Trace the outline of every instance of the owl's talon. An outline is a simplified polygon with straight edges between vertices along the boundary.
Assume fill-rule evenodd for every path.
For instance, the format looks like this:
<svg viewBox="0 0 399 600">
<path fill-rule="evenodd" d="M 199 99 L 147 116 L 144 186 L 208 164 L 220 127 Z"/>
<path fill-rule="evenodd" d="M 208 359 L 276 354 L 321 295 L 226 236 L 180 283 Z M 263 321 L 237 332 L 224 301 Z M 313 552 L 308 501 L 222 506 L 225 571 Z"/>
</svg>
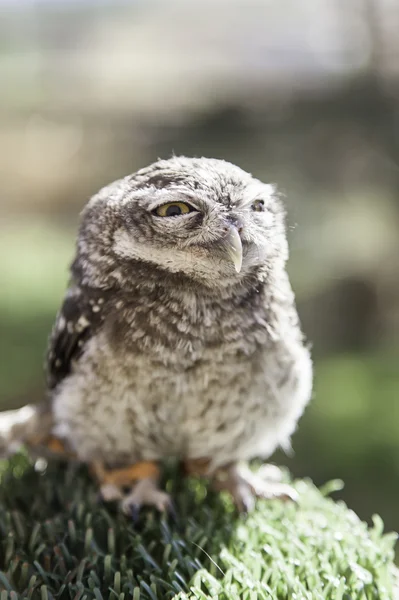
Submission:
<svg viewBox="0 0 399 600">
<path fill-rule="evenodd" d="M 122 500 L 123 496 L 121 488 L 113 484 L 107 483 L 102 485 L 101 486 L 98 495 L 100 500 L 106 502 L 118 501 Z"/>
<path fill-rule="evenodd" d="M 129 507 L 130 516 L 133 523 L 134 524 L 138 523 L 140 511 L 140 506 L 137 504 L 130 504 Z"/>
<path fill-rule="evenodd" d="M 258 476 L 263 480 L 267 481 L 280 482 L 283 480 L 284 476 L 283 472 L 280 468 L 275 465 L 268 463 L 261 465 L 256 474 Z"/>
<path fill-rule="evenodd" d="M 287 484 L 265 477 L 266 470 L 259 474 L 253 472 L 247 467 L 234 464 L 224 469 L 221 469 L 215 473 L 214 480 L 214 486 L 218 491 L 226 490 L 230 493 L 239 512 L 249 512 L 254 508 L 255 498 L 287 500 L 297 502 L 298 498 L 298 494 L 294 488 Z"/>
<path fill-rule="evenodd" d="M 288 501 L 296 503 L 298 502 L 299 496 L 296 490 L 290 485 L 271 481 L 267 482 L 263 481 L 259 487 L 255 483 L 254 493 L 257 497 L 267 499 L 278 499 L 284 501 Z"/>
<path fill-rule="evenodd" d="M 170 496 L 165 492 L 158 489 L 156 481 L 151 478 L 147 478 L 141 480 L 136 483 L 131 492 L 124 497 L 121 502 L 122 511 L 128 516 L 132 516 L 132 506 L 134 511 L 139 511 L 142 506 L 152 506 L 162 513 L 170 512 L 171 500 Z"/>
</svg>

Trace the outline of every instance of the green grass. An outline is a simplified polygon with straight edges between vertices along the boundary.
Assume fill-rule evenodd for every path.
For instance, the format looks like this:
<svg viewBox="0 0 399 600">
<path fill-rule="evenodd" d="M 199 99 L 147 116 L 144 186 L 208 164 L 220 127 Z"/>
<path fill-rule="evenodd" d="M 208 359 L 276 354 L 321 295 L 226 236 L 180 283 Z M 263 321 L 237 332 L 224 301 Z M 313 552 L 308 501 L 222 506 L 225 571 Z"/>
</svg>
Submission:
<svg viewBox="0 0 399 600">
<path fill-rule="evenodd" d="M 113 506 L 106 507 L 98 503 L 96 490 L 84 471 L 51 464 L 44 474 L 35 472 L 24 457 L 17 456 L 8 465 L 4 462 L 0 495 L 0 569 L 0 600 L 24 598 L 39 599 L 109 600 L 189 598 L 308 600 L 394 600 L 393 548 L 396 538 L 394 534 L 384 535 L 382 520 L 376 516 L 370 529 L 342 503 L 336 503 L 326 495 L 335 489 L 332 483 L 319 492 L 310 482 L 298 481 L 295 485 L 301 497 L 298 506 L 278 501 L 259 501 L 255 511 L 247 517 L 236 515 L 229 498 L 208 492 L 202 482 L 192 479 L 182 482 L 170 468 L 164 484 L 176 500 L 178 523 L 172 522 L 149 510 L 143 512 L 138 523 L 134 524 Z"/>
</svg>

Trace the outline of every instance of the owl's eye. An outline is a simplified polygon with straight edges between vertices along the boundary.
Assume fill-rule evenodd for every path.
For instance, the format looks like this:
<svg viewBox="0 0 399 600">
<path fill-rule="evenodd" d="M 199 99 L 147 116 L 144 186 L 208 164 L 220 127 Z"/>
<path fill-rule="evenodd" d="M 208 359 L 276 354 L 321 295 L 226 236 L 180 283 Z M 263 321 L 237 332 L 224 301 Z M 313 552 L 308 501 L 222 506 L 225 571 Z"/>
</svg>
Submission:
<svg viewBox="0 0 399 600">
<path fill-rule="evenodd" d="M 195 210 L 193 207 L 186 203 L 182 202 L 169 202 L 171 203 L 166 203 L 158 207 L 154 210 L 154 214 L 161 217 L 173 217 L 178 216 L 192 212 Z"/>
<path fill-rule="evenodd" d="M 264 200 L 260 199 L 258 199 L 254 201 L 252 205 L 252 210 L 254 210 L 256 212 L 262 212 L 265 210 L 264 207 Z"/>
</svg>

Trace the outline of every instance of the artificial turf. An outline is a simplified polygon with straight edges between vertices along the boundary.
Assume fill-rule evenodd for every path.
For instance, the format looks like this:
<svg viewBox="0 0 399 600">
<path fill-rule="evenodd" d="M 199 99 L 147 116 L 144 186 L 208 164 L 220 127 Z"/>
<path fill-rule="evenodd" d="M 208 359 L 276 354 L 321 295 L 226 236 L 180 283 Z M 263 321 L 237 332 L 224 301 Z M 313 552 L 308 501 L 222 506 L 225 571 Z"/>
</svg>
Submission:
<svg viewBox="0 0 399 600">
<path fill-rule="evenodd" d="M 34 599 L 113 600 L 181 599 L 316 600 L 394 600 L 395 596 L 394 534 L 383 534 L 383 522 L 377 516 L 371 529 L 342 503 L 333 501 L 327 494 L 334 489 L 334 483 L 319 491 L 309 481 L 294 482 L 300 496 L 298 505 L 277 501 L 260 501 L 249 516 L 237 516 L 229 498 L 209 491 L 203 482 L 193 479 L 181 480 L 173 466 L 166 471 L 164 486 L 175 496 L 177 521 L 161 517 L 152 510 L 144 510 L 136 523 L 121 514 L 115 506 L 104 506 L 98 499 L 97 491 L 84 469 L 56 464 L 49 465 L 44 473 L 36 472 L 23 455 L 3 463 L 0 490 L 0 600 Z"/>
</svg>

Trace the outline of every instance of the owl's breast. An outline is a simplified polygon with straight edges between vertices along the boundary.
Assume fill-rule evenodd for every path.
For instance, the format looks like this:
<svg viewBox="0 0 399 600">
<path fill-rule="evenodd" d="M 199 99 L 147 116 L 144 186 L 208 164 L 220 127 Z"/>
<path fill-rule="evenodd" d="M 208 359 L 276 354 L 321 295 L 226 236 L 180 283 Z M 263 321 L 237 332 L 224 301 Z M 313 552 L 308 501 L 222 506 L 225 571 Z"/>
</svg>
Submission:
<svg viewBox="0 0 399 600">
<path fill-rule="evenodd" d="M 273 353 L 269 355 L 263 350 L 254 354 L 226 352 L 220 347 L 204 347 L 201 356 L 188 367 L 179 363 L 179 352 L 175 356 L 175 362 L 164 363 L 145 353 L 121 352 L 107 342 L 105 333 L 90 341 L 81 361 L 76 364 L 72 373 L 61 385 L 54 397 L 53 406 L 56 425 L 55 433 L 68 441 L 75 452 L 84 460 L 101 459 L 110 464 L 160 459 L 170 456 L 193 458 L 211 457 L 222 460 L 224 456 L 242 457 L 244 447 L 246 454 L 254 456 L 259 445 L 259 437 L 269 436 L 272 446 L 276 445 L 276 424 L 284 419 L 292 402 L 293 379 L 290 374 L 296 363 L 292 360 L 281 363 Z"/>
<path fill-rule="evenodd" d="M 251 362 L 234 351 L 234 342 L 225 349 L 221 345 L 201 343 L 183 336 L 175 348 L 167 348 L 159 343 L 146 350 L 115 344 L 104 331 L 89 341 L 83 355 L 73 368 L 71 373 L 54 392 L 53 405 L 57 434 L 70 442 L 73 448 L 85 461 L 94 457 L 113 462 L 118 461 L 161 458 L 170 455 L 191 454 L 195 438 L 200 430 L 212 437 L 212 426 L 231 420 L 234 408 L 239 406 L 239 399 L 251 383 Z"/>
</svg>

